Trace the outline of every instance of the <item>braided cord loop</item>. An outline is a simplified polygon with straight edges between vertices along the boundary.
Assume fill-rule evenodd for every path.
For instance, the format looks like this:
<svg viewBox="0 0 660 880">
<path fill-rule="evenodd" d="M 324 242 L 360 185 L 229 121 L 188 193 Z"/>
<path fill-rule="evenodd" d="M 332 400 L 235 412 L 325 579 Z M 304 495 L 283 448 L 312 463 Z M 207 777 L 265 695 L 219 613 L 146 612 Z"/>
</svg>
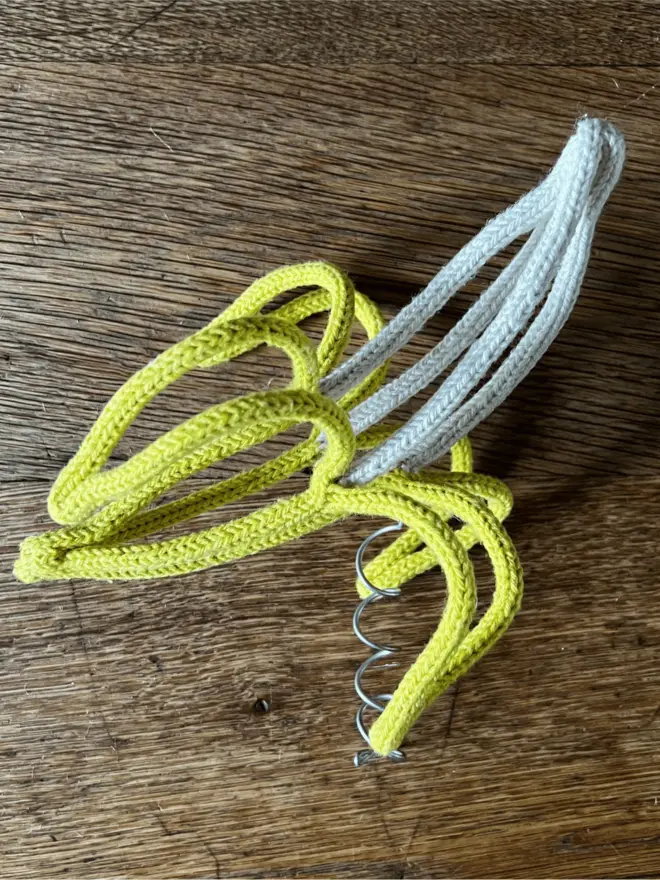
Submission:
<svg viewBox="0 0 660 880">
<path fill-rule="evenodd" d="M 203 329 L 171 347 L 128 380 L 109 401 L 71 461 L 58 476 L 49 498 L 49 511 L 64 527 L 23 541 L 14 574 L 25 582 L 80 577 L 106 580 L 159 578 L 201 570 L 266 550 L 353 515 L 383 516 L 403 523 L 408 529 L 366 567 L 370 578 L 384 586 L 398 587 L 420 573 L 438 565 L 446 583 L 446 600 L 437 629 L 372 728 L 371 745 L 379 755 L 397 748 L 414 722 L 439 693 L 483 654 L 507 627 L 520 602 L 522 583 L 517 555 L 501 522 L 511 510 L 511 494 L 501 482 L 472 472 L 472 452 L 466 437 L 451 447 L 451 472 L 426 469 L 415 475 L 398 469 L 361 487 L 341 484 L 358 450 L 375 448 L 397 430 L 397 424 L 372 425 L 356 438 L 347 412 L 374 393 L 384 380 L 387 364 L 381 364 L 336 402 L 319 391 L 320 378 L 336 365 L 347 343 L 355 316 L 371 340 L 382 330 L 383 320 L 372 302 L 357 292 L 344 274 L 327 264 L 309 263 L 277 270 L 254 283 L 235 303 Z M 291 360 L 292 376 L 287 389 L 251 393 L 210 407 L 168 431 L 120 465 L 105 467 L 120 439 L 146 404 L 191 369 L 213 367 L 264 344 L 281 349 Z M 265 463 L 166 503 L 155 503 L 174 486 L 211 465 L 304 422 L 313 425 L 310 438 Z M 158 532 L 279 482 L 300 469 L 312 466 L 307 490 L 223 524 L 167 539 L 149 539 Z M 483 544 L 492 561 L 496 585 L 491 607 L 473 629 L 477 582 L 468 551 L 475 543 Z M 327 310 L 329 317 L 318 349 L 297 326 L 303 319 Z M 313 288 L 265 315 L 260 310 L 282 292 L 302 286 Z M 457 516 L 463 524 L 457 531 L 448 522 Z"/>
</svg>

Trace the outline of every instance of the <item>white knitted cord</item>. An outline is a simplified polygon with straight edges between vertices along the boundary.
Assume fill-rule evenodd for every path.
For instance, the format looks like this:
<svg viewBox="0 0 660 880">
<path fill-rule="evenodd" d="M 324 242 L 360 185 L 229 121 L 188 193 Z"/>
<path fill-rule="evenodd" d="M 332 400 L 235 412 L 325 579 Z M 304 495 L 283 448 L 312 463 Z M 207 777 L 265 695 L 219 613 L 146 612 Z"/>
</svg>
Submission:
<svg viewBox="0 0 660 880">
<path fill-rule="evenodd" d="M 469 432 L 509 395 L 549 347 L 571 312 L 582 282 L 598 217 L 621 172 L 625 154 L 623 137 L 611 124 L 595 119 L 581 119 L 550 174 L 537 187 L 489 223 L 445 265 L 424 290 L 390 322 L 378 336 L 324 380 L 322 390 L 337 399 L 408 342 L 425 323 L 496 254 L 519 237 L 531 232 L 528 241 L 444 339 L 426 356 L 351 412 L 351 422 L 356 434 L 374 425 L 433 381 L 464 352 L 463 357 L 430 400 L 403 427 L 361 459 L 350 469 L 345 482 L 360 485 L 405 463 L 416 470 L 443 455 L 455 441 Z M 490 378 L 475 394 L 470 395 L 495 363 L 526 327 L 526 332 Z"/>
</svg>

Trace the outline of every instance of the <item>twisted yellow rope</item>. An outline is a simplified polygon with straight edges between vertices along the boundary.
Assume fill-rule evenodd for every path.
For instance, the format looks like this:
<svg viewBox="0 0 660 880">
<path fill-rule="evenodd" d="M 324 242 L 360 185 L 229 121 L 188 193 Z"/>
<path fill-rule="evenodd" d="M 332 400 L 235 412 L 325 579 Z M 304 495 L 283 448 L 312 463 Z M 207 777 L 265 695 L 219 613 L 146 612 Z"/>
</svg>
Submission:
<svg viewBox="0 0 660 880">
<path fill-rule="evenodd" d="M 511 509 L 511 495 L 500 481 L 472 473 L 471 451 L 466 438 L 452 449 L 452 472 L 425 471 L 415 476 L 398 470 L 357 489 L 338 483 L 359 450 L 372 447 L 397 426 L 379 426 L 355 438 L 345 412 L 381 385 L 388 365 L 382 366 L 337 403 L 319 393 L 319 380 L 338 362 L 349 338 L 354 314 L 372 339 L 384 325 L 375 305 L 355 291 L 345 274 L 327 264 L 309 263 L 280 269 L 258 280 L 229 308 L 206 327 L 167 350 L 128 380 L 108 403 L 69 464 L 62 470 L 49 495 L 49 512 L 64 528 L 24 540 L 14 574 L 24 582 L 79 577 L 102 579 L 141 579 L 183 574 L 241 558 L 311 532 L 353 514 L 383 516 L 402 521 L 409 529 L 366 568 L 369 578 L 380 586 L 398 586 L 438 564 L 446 580 L 446 600 L 439 626 L 370 731 L 371 746 L 382 755 L 392 751 L 431 701 L 480 657 L 506 629 L 521 602 L 522 576 L 515 549 L 501 523 Z M 103 471 L 116 445 L 143 407 L 167 386 L 193 368 L 214 366 L 264 344 L 282 349 L 292 361 L 292 381 L 287 389 L 249 394 L 208 408 L 166 433 L 124 463 Z M 313 426 L 311 437 L 271 461 L 168 503 L 152 506 L 169 488 L 211 465 L 305 421 Z M 313 468 L 307 490 L 227 523 L 170 539 L 137 542 L 144 537 L 275 484 L 310 464 Z M 491 558 L 496 586 L 491 606 L 475 627 L 470 629 L 476 602 L 475 574 L 467 550 L 480 542 Z M 296 324 L 312 314 L 329 310 L 325 332 L 317 350 Z M 260 310 L 280 293 L 303 286 L 315 288 L 265 316 Z M 464 524 L 457 532 L 447 524 L 455 516 Z M 321 431 L 326 439 L 322 449 L 317 441 Z"/>
</svg>

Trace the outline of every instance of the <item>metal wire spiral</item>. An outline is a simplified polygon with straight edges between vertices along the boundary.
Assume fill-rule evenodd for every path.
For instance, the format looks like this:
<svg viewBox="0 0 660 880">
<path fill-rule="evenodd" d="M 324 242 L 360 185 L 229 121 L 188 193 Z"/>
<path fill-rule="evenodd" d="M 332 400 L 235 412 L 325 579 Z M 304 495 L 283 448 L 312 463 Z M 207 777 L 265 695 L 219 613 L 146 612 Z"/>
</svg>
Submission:
<svg viewBox="0 0 660 880">
<path fill-rule="evenodd" d="M 387 702 L 392 698 L 392 694 L 380 694 L 373 696 L 366 693 L 362 686 L 362 677 L 372 665 L 396 653 L 399 649 L 392 646 L 378 644 L 364 634 L 361 628 L 361 617 L 366 608 L 378 600 L 385 598 L 394 598 L 400 596 L 401 591 L 397 588 L 386 589 L 377 587 L 368 580 L 364 572 L 362 560 L 366 550 L 373 541 L 380 536 L 403 528 L 403 523 L 399 522 L 376 530 L 363 541 L 357 551 L 355 561 L 356 572 L 361 583 L 369 591 L 369 595 L 360 601 L 355 610 L 353 617 L 353 630 L 358 639 L 374 652 L 360 666 L 355 674 L 354 685 L 356 692 L 362 703 L 356 714 L 356 727 L 361 736 L 367 744 L 368 748 L 359 750 L 354 757 L 354 763 L 357 768 L 381 758 L 371 747 L 369 735 L 364 722 L 364 714 L 368 707 L 381 714 L 384 710 Z M 387 758 L 398 763 L 405 761 L 406 757 L 402 750 L 396 749 L 387 754 Z"/>
</svg>

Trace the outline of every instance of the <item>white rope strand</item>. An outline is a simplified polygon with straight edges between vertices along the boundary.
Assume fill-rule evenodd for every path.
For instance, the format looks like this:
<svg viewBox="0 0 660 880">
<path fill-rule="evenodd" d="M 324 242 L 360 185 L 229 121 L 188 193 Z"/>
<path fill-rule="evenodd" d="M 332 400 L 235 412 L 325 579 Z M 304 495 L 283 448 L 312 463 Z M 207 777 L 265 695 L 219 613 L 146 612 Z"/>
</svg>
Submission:
<svg viewBox="0 0 660 880">
<path fill-rule="evenodd" d="M 605 203 L 621 173 L 624 159 L 624 149 L 616 149 L 598 191 L 594 193 L 590 208 L 581 222 L 558 270 L 553 288 L 546 302 L 526 334 L 505 362 L 492 377 L 468 402 L 461 410 L 445 420 L 434 441 L 414 454 L 409 465 L 414 469 L 424 467 L 447 452 L 456 441 L 467 434 L 509 396 L 518 384 L 543 356 L 569 317 L 577 299 L 587 266 L 596 225 Z"/>
<path fill-rule="evenodd" d="M 493 319 L 511 292 L 520 273 L 530 257 L 544 226 L 538 226 L 514 258 L 459 321 L 447 334 L 439 344 L 405 372 L 406 382 L 393 381 L 383 387 L 351 411 L 350 416 L 353 427 L 357 434 L 378 422 L 385 416 L 425 388 L 429 382 L 429 376 L 439 376 L 479 337 Z"/>
<path fill-rule="evenodd" d="M 582 119 L 546 180 L 493 220 L 446 265 L 429 284 L 379 335 L 324 380 L 323 390 L 335 397 L 341 396 L 407 342 L 489 259 L 522 235 L 532 233 L 515 257 L 434 350 L 351 412 L 351 421 L 356 434 L 375 424 L 438 377 L 457 358 L 464 355 L 431 399 L 400 429 L 355 464 L 346 477 L 346 483 L 362 484 L 405 463 L 415 470 L 436 459 L 491 412 L 514 389 L 544 353 L 565 322 L 575 302 L 583 278 L 598 217 L 621 172 L 624 158 L 624 139 L 611 124 L 594 119 Z M 472 393 L 493 365 L 526 327 L 527 331 L 490 378 L 476 393 Z M 529 321 L 542 303 L 538 316 Z"/>
<path fill-rule="evenodd" d="M 350 359 L 336 368 L 321 384 L 321 390 L 337 400 L 408 342 L 436 312 L 442 308 L 455 292 L 469 282 L 490 259 L 518 238 L 530 232 L 541 218 L 552 210 L 555 183 L 562 166 L 572 152 L 573 142 L 572 137 L 549 175 L 534 189 L 493 219 L 447 263 L 409 305 L 395 316 L 384 330 L 364 346 Z"/>
</svg>

